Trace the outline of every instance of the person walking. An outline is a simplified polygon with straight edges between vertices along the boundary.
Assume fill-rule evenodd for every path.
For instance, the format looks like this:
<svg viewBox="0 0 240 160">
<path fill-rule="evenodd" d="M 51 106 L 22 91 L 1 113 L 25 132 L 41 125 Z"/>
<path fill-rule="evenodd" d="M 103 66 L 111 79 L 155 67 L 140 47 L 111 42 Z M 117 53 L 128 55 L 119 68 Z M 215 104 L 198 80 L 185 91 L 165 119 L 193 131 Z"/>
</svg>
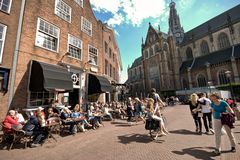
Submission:
<svg viewBox="0 0 240 160">
<path fill-rule="evenodd" d="M 211 100 L 207 98 L 206 99 L 206 94 L 204 93 L 200 93 L 199 96 L 199 100 L 198 100 L 201 105 L 201 112 L 203 113 L 203 117 L 202 117 L 204 124 L 204 126 L 206 130 L 206 134 L 210 134 L 210 131 L 213 135 L 214 133 L 214 132 L 212 124 L 212 110 L 210 104 L 211 106 Z"/>
<path fill-rule="evenodd" d="M 221 153 L 221 132 L 223 125 L 225 129 L 230 141 L 231 145 L 231 152 L 236 152 L 236 147 L 235 149 L 236 143 L 236 142 L 235 138 L 231 129 L 233 126 L 234 125 L 228 123 L 233 121 L 229 119 L 232 117 L 234 120 L 234 113 L 228 103 L 220 99 L 219 95 L 215 94 L 211 94 L 210 98 L 212 102 L 211 105 L 212 109 L 213 107 L 214 122 L 215 138 L 215 142 L 216 148 L 214 152 L 215 154 L 220 155 Z M 227 119 L 227 123 L 225 122 Z M 229 125 L 226 125 L 227 124 Z"/>
<path fill-rule="evenodd" d="M 191 101 L 189 103 L 190 111 L 194 120 L 194 121 L 196 128 L 196 132 L 200 134 L 202 133 L 202 125 L 201 118 L 200 114 L 198 110 L 200 109 L 199 105 L 200 105 L 198 101 L 198 97 L 197 94 L 193 93 L 191 96 Z"/>
</svg>

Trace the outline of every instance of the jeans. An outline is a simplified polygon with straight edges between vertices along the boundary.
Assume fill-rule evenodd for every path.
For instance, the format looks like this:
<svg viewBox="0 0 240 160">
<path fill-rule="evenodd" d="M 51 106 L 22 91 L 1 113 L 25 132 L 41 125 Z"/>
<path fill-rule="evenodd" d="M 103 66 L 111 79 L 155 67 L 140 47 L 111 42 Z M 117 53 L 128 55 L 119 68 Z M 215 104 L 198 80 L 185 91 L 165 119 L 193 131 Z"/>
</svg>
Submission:
<svg viewBox="0 0 240 160">
<path fill-rule="evenodd" d="M 212 129 L 212 113 L 211 112 L 209 113 L 203 113 L 203 117 L 202 117 L 204 124 L 204 126 L 206 130 L 206 132 L 209 132 L 209 129 Z"/>
<path fill-rule="evenodd" d="M 198 117 L 198 113 L 194 114 L 192 114 L 196 128 L 197 129 L 199 129 L 199 131 L 202 131 L 202 126 L 201 117 Z"/>
</svg>

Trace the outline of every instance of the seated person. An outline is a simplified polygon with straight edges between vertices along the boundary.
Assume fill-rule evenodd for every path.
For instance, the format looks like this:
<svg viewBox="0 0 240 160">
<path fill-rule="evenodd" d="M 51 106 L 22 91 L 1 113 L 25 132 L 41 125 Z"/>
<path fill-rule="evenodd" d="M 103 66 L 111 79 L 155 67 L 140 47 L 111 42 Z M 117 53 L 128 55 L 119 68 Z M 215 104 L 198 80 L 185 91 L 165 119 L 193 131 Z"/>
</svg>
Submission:
<svg viewBox="0 0 240 160">
<path fill-rule="evenodd" d="M 111 121 L 113 119 L 112 115 L 113 114 L 109 113 L 109 109 L 107 104 L 106 103 L 103 107 L 103 117 L 109 117 Z"/>
<path fill-rule="evenodd" d="M 101 118 L 97 112 L 95 110 L 93 106 L 94 105 L 90 105 L 90 107 L 88 109 L 87 116 L 88 114 L 88 119 L 92 125 L 94 130 L 95 129 L 97 129 L 95 128 L 101 126 L 100 122 L 101 123 L 102 123 Z"/>
<path fill-rule="evenodd" d="M 61 118 L 64 125 L 70 125 L 69 130 L 70 133 L 75 134 L 76 134 L 77 130 L 75 124 L 76 126 L 76 122 L 72 120 L 71 115 L 72 112 L 67 108 L 69 107 L 64 107 L 60 115 L 60 119 Z"/>
<path fill-rule="evenodd" d="M 32 147 L 36 147 L 40 146 L 44 139 L 46 139 L 46 138 L 48 134 L 47 130 L 45 130 L 45 129 L 41 127 L 42 119 L 43 116 L 41 114 L 37 114 L 37 116 L 33 115 L 30 118 L 24 126 L 23 125 L 23 130 L 24 130 L 26 135 L 33 136 L 33 142 L 31 146 Z"/>
<path fill-rule="evenodd" d="M 16 117 L 18 118 L 18 122 L 21 124 L 25 124 L 25 120 L 22 114 L 20 113 L 19 112 L 19 108 L 15 108 L 15 106 L 13 109 L 15 112 Z"/>
<path fill-rule="evenodd" d="M 17 125 L 19 124 L 18 119 L 16 115 L 16 112 L 14 110 L 10 110 L 9 113 L 9 115 L 7 115 L 3 122 L 4 128 L 4 132 L 7 133 L 11 133 L 12 131 L 12 127 L 13 125 Z"/>
<path fill-rule="evenodd" d="M 59 117 L 59 116 L 56 112 L 55 114 L 52 107 L 49 107 L 47 111 L 46 118 L 48 119 L 54 117 Z"/>
</svg>

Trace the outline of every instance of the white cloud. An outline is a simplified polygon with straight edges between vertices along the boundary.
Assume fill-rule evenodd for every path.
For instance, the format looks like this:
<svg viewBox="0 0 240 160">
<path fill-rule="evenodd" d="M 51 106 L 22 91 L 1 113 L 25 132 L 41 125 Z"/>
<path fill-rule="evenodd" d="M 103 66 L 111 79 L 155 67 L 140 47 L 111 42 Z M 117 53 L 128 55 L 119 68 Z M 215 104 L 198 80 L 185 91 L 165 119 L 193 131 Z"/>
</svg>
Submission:
<svg viewBox="0 0 240 160">
<path fill-rule="evenodd" d="M 109 12 L 113 14 L 113 18 L 112 16 L 107 22 L 110 26 L 119 25 L 123 23 L 123 22 L 128 23 L 129 23 L 135 26 L 139 26 L 143 21 L 144 19 L 151 18 L 159 18 L 160 20 L 160 16 L 165 16 L 165 9 L 169 9 L 164 0 L 112 0 L 91 0 L 91 4 L 95 7 L 92 8 L 96 11 L 101 12 Z"/>
<path fill-rule="evenodd" d="M 179 7 L 182 9 L 191 8 L 191 7 L 194 3 L 196 0 L 179 0 L 178 3 L 179 3 Z"/>
</svg>

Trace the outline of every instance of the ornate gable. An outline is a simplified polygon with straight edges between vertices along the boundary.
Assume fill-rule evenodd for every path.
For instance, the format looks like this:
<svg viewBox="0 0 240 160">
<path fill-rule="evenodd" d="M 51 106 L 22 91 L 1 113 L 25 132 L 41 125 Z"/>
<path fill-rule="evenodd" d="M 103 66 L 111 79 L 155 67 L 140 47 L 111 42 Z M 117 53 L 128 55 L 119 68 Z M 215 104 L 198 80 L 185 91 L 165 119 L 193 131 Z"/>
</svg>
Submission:
<svg viewBox="0 0 240 160">
<path fill-rule="evenodd" d="M 158 39 L 158 35 L 155 29 L 152 27 L 151 23 L 149 23 L 149 26 L 146 39 L 145 42 L 145 46 L 147 46 L 153 44 L 153 42 L 154 42 Z"/>
</svg>

